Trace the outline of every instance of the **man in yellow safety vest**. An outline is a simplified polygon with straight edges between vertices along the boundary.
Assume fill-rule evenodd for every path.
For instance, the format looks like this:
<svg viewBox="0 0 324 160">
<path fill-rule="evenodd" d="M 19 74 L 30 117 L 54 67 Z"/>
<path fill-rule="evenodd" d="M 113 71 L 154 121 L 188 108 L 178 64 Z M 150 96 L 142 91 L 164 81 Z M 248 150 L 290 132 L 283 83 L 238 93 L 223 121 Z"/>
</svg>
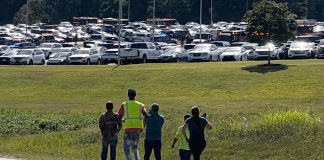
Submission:
<svg viewBox="0 0 324 160">
<path fill-rule="evenodd" d="M 124 139 L 124 152 L 126 159 L 127 160 L 132 160 L 130 150 L 131 148 L 133 152 L 135 157 L 135 160 L 140 160 L 140 158 L 138 148 L 139 137 L 144 128 L 143 117 L 147 117 L 147 112 L 143 104 L 137 101 L 135 101 L 136 94 L 136 90 L 134 89 L 130 89 L 129 88 L 128 93 L 129 100 L 125 102 L 123 102 L 120 108 L 118 113 L 120 117 L 124 120 L 125 124 L 124 123 L 125 128 Z"/>
</svg>

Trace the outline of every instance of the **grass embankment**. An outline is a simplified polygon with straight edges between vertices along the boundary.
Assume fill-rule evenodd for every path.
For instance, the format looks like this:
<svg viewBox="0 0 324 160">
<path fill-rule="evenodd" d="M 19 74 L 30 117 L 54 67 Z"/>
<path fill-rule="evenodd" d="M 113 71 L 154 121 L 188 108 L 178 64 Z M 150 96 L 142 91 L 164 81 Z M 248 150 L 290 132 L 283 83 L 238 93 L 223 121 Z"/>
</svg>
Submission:
<svg viewBox="0 0 324 160">
<path fill-rule="evenodd" d="M 207 133 L 208 145 L 202 159 L 323 159 L 324 148 L 321 122 L 318 121 L 324 118 L 323 97 L 324 99 L 324 61 L 307 60 L 305 61 L 276 61 L 283 65 L 272 67 L 256 67 L 260 62 L 224 63 L 151 64 L 122 66 L 113 71 L 111 66 L 22 66 L 0 67 L 0 108 L 7 108 L 14 109 L 20 112 L 62 113 L 68 113 L 72 116 L 76 114 L 91 114 L 104 112 L 104 102 L 109 99 L 115 102 L 116 107 L 127 98 L 126 92 L 129 87 L 135 87 L 138 92 L 138 99 L 148 105 L 154 102 L 161 104 L 161 113 L 165 115 L 166 121 L 163 138 L 163 159 L 176 159 L 178 151 L 168 149 L 178 125 L 182 124 L 182 116 L 194 105 L 200 106 L 203 112 L 207 112 L 215 129 Z M 33 159 L 98 159 L 100 148 L 100 135 L 96 125 L 74 131 L 63 131 L 51 133 L 45 132 L 39 132 L 35 135 L 7 135 L 0 137 L 0 154 L 18 156 Z M 118 159 L 123 159 L 121 138 L 118 148 Z M 143 144 L 141 139 L 140 149 L 143 153 Z"/>
</svg>

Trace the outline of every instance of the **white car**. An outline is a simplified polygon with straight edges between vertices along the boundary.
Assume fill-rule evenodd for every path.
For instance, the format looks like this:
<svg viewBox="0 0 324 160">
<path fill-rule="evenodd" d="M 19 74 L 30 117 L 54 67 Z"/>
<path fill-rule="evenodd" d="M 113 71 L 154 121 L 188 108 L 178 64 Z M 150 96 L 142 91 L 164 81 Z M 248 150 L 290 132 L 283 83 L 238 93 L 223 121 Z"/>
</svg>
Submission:
<svg viewBox="0 0 324 160">
<path fill-rule="evenodd" d="M 90 48 L 84 48 L 76 51 L 69 57 L 68 62 L 70 64 L 101 64 L 101 55 L 96 49 Z"/>
<path fill-rule="evenodd" d="M 247 49 L 246 51 L 244 47 L 229 47 L 227 48 L 221 53 L 220 57 L 221 61 L 244 61 L 248 60 L 248 54 Z"/>
<path fill-rule="evenodd" d="M 278 59 L 279 55 L 279 53 L 277 53 L 277 51 L 275 47 L 276 46 L 259 46 L 261 47 L 257 47 L 254 52 L 252 57 L 253 57 L 254 60 L 261 59 L 268 59 L 269 55 L 269 51 L 270 53 L 270 58 L 273 59 Z"/>
<path fill-rule="evenodd" d="M 308 58 L 312 58 L 312 49 L 308 43 L 304 42 L 293 42 L 293 44 L 292 42 L 288 51 L 288 58 L 301 58 L 299 57 Z"/>
<path fill-rule="evenodd" d="M 37 64 L 44 65 L 45 63 L 45 56 L 44 54 L 41 50 L 37 49 L 20 49 L 22 50 L 18 50 L 16 55 L 14 55 L 11 59 L 11 64 L 26 64 L 30 65 Z"/>
<path fill-rule="evenodd" d="M 220 61 L 220 53 L 217 46 L 213 44 L 197 44 L 188 54 L 188 61 Z"/>
<path fill-rule="evenodd" d="M 61 44 L 57 43 L 41 43 L 43 44 L 39 45 L 38 49 L 42 50 L 44 53 L 47 60 L 53 52 L 54 53 L 56 49 L 63 48 L 63 46 Z"/>
</svg>

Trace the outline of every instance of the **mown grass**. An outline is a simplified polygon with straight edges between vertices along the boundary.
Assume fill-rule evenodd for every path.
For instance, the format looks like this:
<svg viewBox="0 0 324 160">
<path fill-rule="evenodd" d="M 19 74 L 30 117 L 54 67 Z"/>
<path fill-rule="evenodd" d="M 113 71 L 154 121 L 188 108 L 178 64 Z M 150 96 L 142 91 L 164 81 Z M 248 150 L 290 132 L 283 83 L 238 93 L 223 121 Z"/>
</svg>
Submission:
<svg viewBox="0 0 324 160">
<path fill-rule="evenodd" d="M 215 130 L 207 132 L 208 146 L 204 153 L 203 159 L 323 159 L 324 150 L 322 128 L 320 120 L 324 118 L 323 100 L 324 86 L 323 76 L 324 68 L 324 61 L 313 60 L 301 61 L 275 61 L 285 66 L 268 68 L 263 66 L 257 66 L 265 62 L 218 63 L 149 64 L 121 66 L 112 71 L 113 66 L 18 66 L 0 67 L 0 108 L 14 109 L 21 113 L 26 111 L 56 113 L 67 112 L 71 114 L 91 114 L 103 112 L 105 101 L 109 99 L 114 101 L 116 107 L 127 98 L 126 92 L 128 88 L 133 87 L 138 91 L 138 99 L 148 105 L 154 102 L 161 104 L 161 113 L 165 115 L 166 121 L 163 138 L 163 159 L 174 159 L 178 156 L 176 150 L 168 150 L 177 127 L 182 124 L 182 116 L 189 111 L 191 106 L 196 105 L 209 114 L 208 119 L 213 123 Z M 98 128 L 94 125 L 77 131 L 65 131 L 50 133 L 45 132 L 34 135 L 0 137 L 0 154 L 17 156 L 32 159 L 98 159 L 100 150 L 100 136 Z M 122 138 L 118 146 L 118 159 L 123 159 L 122 148 Z M 278 115 L 282 121 L 273 119 Z M 140 150 L 143 154 L 142 138 Z M 290 117 L 303 117 L 295 119 Z"/>
</svg>

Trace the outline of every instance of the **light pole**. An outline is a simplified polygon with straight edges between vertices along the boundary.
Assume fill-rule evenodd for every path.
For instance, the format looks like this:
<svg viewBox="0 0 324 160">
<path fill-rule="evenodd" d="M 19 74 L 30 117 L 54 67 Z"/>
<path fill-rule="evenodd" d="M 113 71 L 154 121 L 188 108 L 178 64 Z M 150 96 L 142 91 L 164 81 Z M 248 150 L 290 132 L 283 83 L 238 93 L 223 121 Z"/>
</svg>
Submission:
<svg viewBox="0 0 324 160">
<path fill-rule="evenodd" d="M 200 34 L 200 42 L 201 44 L 201 40 L 202 26 L 202 0 L 200 0 L 200 32 L 199 30 Z"/>
<path fill-rule="evenodd" d="M 213 23 L 213 0 L 211 0 L 211 11 L 210 22 L 212 26 Z"/>
<path fill-rule="evenodd" d="M 153 0 L 153 36 L 152 41 L 154 44 L 155 30 L 155 26 L 156 28 L 155 23 L 156 23 L 155 16 L 155 4 L 156 0 Z"/>
<path fill-rule="evenodd" d="M 29 18 L 29 0 L 27 0 L 27 9 L 26 22 L 26 37 L 27 35 L 28 24 Z"/>
<path fill-rule="evenodd" d="M 121 29 L 122 15 L 122 0 L 119 0 L 119 20 L 118 35 L 118 67 L 121 63 L 120 55 L 120 51 L 121 47 L 120 49 L 121 39 Z"/>
<path fill-rule="evenodd" d="M 128 0 L 128 19 L 130 22 L 130 10 L 131 0 Z"/>
</svg>

